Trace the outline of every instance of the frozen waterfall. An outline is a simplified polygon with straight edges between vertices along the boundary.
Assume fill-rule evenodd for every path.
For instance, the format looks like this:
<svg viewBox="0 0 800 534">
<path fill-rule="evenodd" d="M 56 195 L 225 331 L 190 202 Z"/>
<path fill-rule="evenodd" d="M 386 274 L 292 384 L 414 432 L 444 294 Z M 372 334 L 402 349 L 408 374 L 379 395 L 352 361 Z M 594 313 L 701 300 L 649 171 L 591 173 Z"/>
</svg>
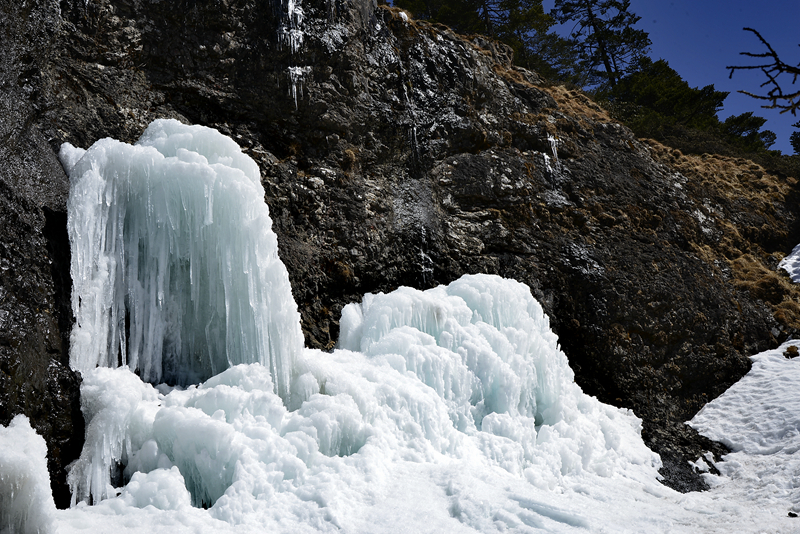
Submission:
<svg viewBox="0 0 800 534">
<path fill-rule="evenodd" d="M 184 384 L 201 382 L 236 364 L 258 362 L 270 368 L 277 393 L 286 400 L 293 366 L 303 344 L 296 305 L 292 297 L 287 272 L 277 255 L 277 246 L 256 163 L 244 154 L 233 140 L 210 128 L 184 125 L 175 120 L 154 120 L 134 146 L 107 138 L 99 141 L 86 151 L 64 144 L 59 155 L 72 181 L 68 205 L 68 227 L 72 253 L 73 313 L 77 320 L 71 335 L 70 365 L 84 373 L 98 366 L 115 367 L 124 364 L 137 371 L 145 381 Z"/>
<path fill-rule="evenodd" d="M 290 531 L 380 532 L 371 515 L 410 518 L 421 509 L 444 531 L 459 525 L 485 532 L 495 521 L 531 525 L 567 524 L 578 529 L 591 524 L 589 517 L 516 496 L 523 493 L 560 491 L 574 481 L 618 478 L 655 488 L 659 458 L 641 443 L 641 423 L 631 412 L 605 405 L 582 393 L 542 309 L 525 284 L 488 275 L 472 275 L 424 292 L 405 287 L 388 294 L 366 294 L 362 302 L 344 307 L 338 348 L 330 354 L 303 348 L 299 319 L 284 265 L 280 262 L 257 166 L 230 139 L 213 130 L 160 119 L 151 124 L 135 146 L 104 138 L 85 151 L 64 144 L 60 156 L 71 177 L 68 225 L 72 247 L 73 307 L 77 322 L 72 333 L 71 365 L 82 372 L 81 401 L 88 428 L 81 458 L 70 467 L 69 481 L 73 494 L 72 518 L 87 513 L 114 531 L 110 517 L 136 517 L 157 531 L 169 513 L 205 531 L 226 525 L 237 532 Z M 488 504 L 472 488 L 480 487 L 500 495 Z"/>
</svg>

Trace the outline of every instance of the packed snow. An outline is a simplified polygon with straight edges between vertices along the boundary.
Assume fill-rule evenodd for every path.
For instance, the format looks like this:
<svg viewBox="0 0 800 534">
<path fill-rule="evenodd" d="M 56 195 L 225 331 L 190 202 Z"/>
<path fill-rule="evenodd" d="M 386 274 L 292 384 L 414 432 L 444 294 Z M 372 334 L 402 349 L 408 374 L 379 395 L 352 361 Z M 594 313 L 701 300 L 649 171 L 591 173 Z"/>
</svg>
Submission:
<svg viewBox="0 0 800 534">
<path fill-rule="evenodd" d="M 786 510 L 800 514 L 800 456 L 796 455 L 800 448 L 800 358 L 789 359 L 783 354 L 789 346 L 800 346 L 799 341 L 790 341 L 777 349 L 752 356 L 753 366 L 750 372 L 721 396 L 703 408 L 689 424 L 703 434 L 728 446 L 733 451 L 717 466 L 723 477 L 707 476 L 709 484 L 725 486 L 725 492 L 763 507 L 775 510 L 775 514 L 787 514 Z M 800 532 L 800 524 L 796 524 L 793 532 Z"/>
<path fill-rule="evenodd" d="M 50 487 L 50 479 L 46 461 L 47 447 L 45 441 L 33 430 L 27 417 L 18 414 L 7 427 L 0 426 L 0 534 L 32 534 L 53 532 L 56 510 Z"/>
<path fill-rule="evenodd" d="M 658 483 L 659 458 L 640 440 L 641 422 L 629 411 L 605 405 L 581 391 L 541 307 L 524 284 L 490 275 L 472 275 L 426 291 L 402 288 L 390 293 L 368 294 L 343 309 L 338 347 L 331 353 L 302 348 L 297 313 L 265 207 L 256 208 L 254 198 L 263 199 L 256 166 L 229 139 L 207 128 L 157 120 L 135 146 L 103 139 L 87 151 L 65 146 L 61 158 L 71 177 L 70 219 L 77 318 L 71 362 L 82 372 L 81 402 L 88 429 L 82 455 L 70 468 L 73 508 L 55 511 L 49 496 L 44 443 L 21 417 L 0 432 L 0 504 L 1 532 L 165 532 L 539 532 L 800 532 L 800 520 L 787 515 L 797 510 L 800 463 L 792 456 L 800 447 L 800 359 L 785 359 L 782 348 L 755 356 L 753 371 L 690 422 L 700 432 L 727 443 L 735 451 L 716 464 L 721 475 L 704 474 L 712 490 L 682 495 Z M 705 471 L 713 459 L 699 458 L 694 465 Z M 176 386 L 160 383 L 168 376 L 183 377 Z M 199 317 L 219 326 L 203 330 Z M 137 339 L 146 350 L 125 349 Z"/>
<path fill-rule="evenodd" d="M 797 245 L 792 251 L 792 252 L 780 261 L 779 268 L 784 269 L 789 274 L 792 281 L 796 283 L 800 282 L 800 245 Z"/>
</svg>

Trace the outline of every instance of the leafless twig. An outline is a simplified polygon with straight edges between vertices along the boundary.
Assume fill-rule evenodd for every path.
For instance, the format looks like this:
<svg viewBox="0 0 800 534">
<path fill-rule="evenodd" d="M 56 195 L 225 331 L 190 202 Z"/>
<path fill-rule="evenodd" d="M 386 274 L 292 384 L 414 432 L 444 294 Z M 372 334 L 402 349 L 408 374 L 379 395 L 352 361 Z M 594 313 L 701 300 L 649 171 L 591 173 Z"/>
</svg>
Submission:
<svg viewBox="0 0 800 534">
<path fill-rule="evenodd" d="M 760 100 L 767 100 L 772 104 L 761 106 L 768 109 L 780 109 L 781 113 L 790 112 L 795 116 L 800 104 L 800 90 L 792 93 L 785 93 L 778 81 L 778 77 L 785 73 L 792 77 L 791 85 L 795 84 L 800 74 L 800 65 L 792 66 L 785 63 L 780 59 L 777 53 L 767 41 L 763 38 L 759 32 L 751 28 L 745 28 L 743 30 L 753 32 L 767 48 L 768 52 L 758 53 L 743 52 L 739 54 L 755 58 L 763 58 L 767 61 L 763 64 L 748 66 L 726 66 L 730 71 L 729 79 L 731 78 L 735 70 L 750 70 L 759 69 L 766 75 L 767 80 L 759 86 L 769 88 L 768 93 L 759 95 L 744 91 L 739 92 Z"/>
</svg>

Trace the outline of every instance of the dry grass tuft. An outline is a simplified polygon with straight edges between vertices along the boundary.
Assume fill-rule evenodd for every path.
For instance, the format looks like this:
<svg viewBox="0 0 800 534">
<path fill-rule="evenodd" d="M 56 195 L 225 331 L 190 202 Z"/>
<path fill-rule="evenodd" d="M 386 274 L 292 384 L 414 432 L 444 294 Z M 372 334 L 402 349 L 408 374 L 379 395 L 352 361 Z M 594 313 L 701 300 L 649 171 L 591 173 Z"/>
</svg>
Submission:
<svg viewBox="0 0 800 534">
<path fill-rule="evenodd" d="M 520 71 L 514 68 L 509 68 L 496 62 L 493 66 L 493 71 L 502 78 L 513 83 L 527 87 L 535 87 L 535 85 L 525 78 Z"/>
<path fill-rule="evenodd" d="M 543 86 L 540 88 L 552 96 L 563 113 L 577 117 L 586 117 L 591 120 L 598 122 L 616 122 L 608 115 L 607 111 L 600 106 L 580 90 L 570 89 L 564 86 Z"/>
<path fill-rule="evenodd" d="M 782 257 L 780 253 L 769 254 L 762 246 L 764 237 L 776 239 L 789 236 L 775 205 L 785 203 L 796 180 L 767 173 L 763 167 L 747 159 L 708 154 L 698 156 L 682 154 L 679 150 L 667 147 L 648 138 L 647 143 L 655 160 L 668 166 L 688 179 L 686 190 L 708 209 L 706 214 L 717 234 L 711 239 L 698 238 L 701 242 L 691 242 L 692 249 L 698 257 L 707 263 L 716 266 L 723 262 L 730 266 L 734 286 L 749 293 L 753 298 L 761 300 L 772 309 L 775 320 L 791 328 L 800 328 L 800 285 L 793 283 L 785 272 L 774 267 Z M 730 215 L 740 215 L 744 212 L 755 213 L 761 218 L 748 219 L 739 217 L 736 223 Z M 739 213 L 727 214 L 721 208 L 722 204 Z"/>
<path fill-rule="evenodd" d="M 735 286 L 742 289 L 746 289 L 753 297 L 761 300 L 774 307 L 782 303 L 786 295 L 792 293 L 791 281 L 786 276 L 782 276 L 777 272 L 767 267 L 762 261 L 751 254 L 744 254 L 729 263 L 735 274 Z"/>
</svg>

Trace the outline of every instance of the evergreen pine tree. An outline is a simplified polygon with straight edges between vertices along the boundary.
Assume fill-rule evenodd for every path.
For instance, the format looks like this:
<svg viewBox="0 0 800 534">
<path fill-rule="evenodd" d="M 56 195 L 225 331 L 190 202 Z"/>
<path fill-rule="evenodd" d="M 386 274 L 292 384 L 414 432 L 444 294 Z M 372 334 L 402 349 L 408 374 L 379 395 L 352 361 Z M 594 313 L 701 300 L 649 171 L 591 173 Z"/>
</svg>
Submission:
<svg viewBox="0 0 800 534">
<path fill-rule="evenodd" d="M 629 11 L 630 0 L 555 0 L 555 5 L 551 13 L 558 23 L 574 22 L 574 26 L 571 32 L 571 38 L 580 45 L 585 72 L 585 85 L 589 87 L 614 87 L 620 78 L 631 71 L 648 52 L 651 42 L 647 33 L 643 30 L 633 28 L 640 17 Z"/>
<path fill-rule="evenodd" d="M 790 134 L 790 143 L 796 155 L 800 155 L 800 131 L 796 131 Z M 795 128 L 800 128 L 800 120 L 791 126 Z"/>
<path fill-rule="evenodd" d="M 655 62 L 646 57 L 638 62 L 636 71 L 618 80 L 617 84 L 614 88 L 599 95 L 608 99 L 613 107 L 616 116 L 642 135 L 654 135 L 649 129 L 671 125 L 679 125 L 702 130 L 715 126 L 718 122 L 717 113 L 722 107 L 728 92 L 716 91 L 712 84 L 701 88 L 692 88 L 663 58 Z"/>
<path fill-rule="evenodd" d="M 775 133 L 769 130 L 760 131 L 760 129 L 767 121 L 766 119 L 755 115 L 751 112 L 746 112 L 739 115 L 734 115 L 729 117 L 722 123 L 723 131 L 734 139 L 747 150 L 752 151 L 760 149 L 768 149 L 775 141 L 777 137 Z"/>
</svg>

